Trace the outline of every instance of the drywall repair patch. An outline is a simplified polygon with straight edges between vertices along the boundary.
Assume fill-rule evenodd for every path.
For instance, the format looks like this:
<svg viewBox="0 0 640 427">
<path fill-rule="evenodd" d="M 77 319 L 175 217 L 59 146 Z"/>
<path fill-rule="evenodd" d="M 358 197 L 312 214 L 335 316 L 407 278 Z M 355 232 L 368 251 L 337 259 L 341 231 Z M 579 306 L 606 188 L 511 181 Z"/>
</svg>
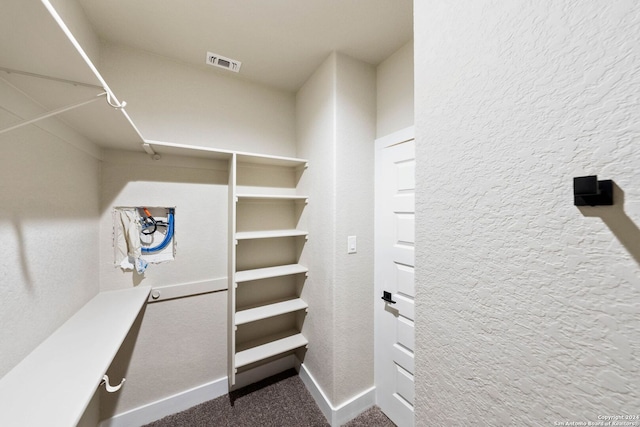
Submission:
<svg viewBox="0 0 640 427">
<path fill-rule="evenodd" d="M 113 213 L 114 265 L 126 271 L 134 269 L 142 275 L 150 263 L 160 263 L 174 260 L 176 248 L 175 229 L 175 207 L 115 207 Z"/>
</svg>

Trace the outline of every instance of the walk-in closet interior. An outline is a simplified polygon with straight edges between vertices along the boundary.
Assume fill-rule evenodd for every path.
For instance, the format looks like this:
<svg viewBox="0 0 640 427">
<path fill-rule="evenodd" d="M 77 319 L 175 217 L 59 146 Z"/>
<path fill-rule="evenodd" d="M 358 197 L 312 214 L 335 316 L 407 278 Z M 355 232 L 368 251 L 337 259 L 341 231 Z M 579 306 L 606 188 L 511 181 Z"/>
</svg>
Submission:
<svg viewBox="0 0 640 427">
<path fill-rule="evenodd" d="M 398 52 L 401 60 L 388 62 L 385 83 L 388 88 L 401 81 L 406 96 L 412 92 L 411 71 L 411 2 L 378 1 L 371 9 L 358 4 L 322 3 L 239 6 L 233 2 L 217 1 L 191 7 L 150 2 L 110 4 L 91 1 L 5 1 L 0 16 L 0 139 L 2 146 L 3 226 L 2 343 L 0 374 L 0 425 L 142 425 L 292 368 L 301 371 L 330 424 L 345 421 L 373 404 L 373 143 L 376 137 L 376 67 Z M 412 125 L 411 98 L 405 98 L 403 119 L 387 114 L 387 133 Z M 361 392 L 368 392 L 360 406 L 337 415 L 339 405 Z M 347 232 L 358 237 L 357 253 L 346 254 Z M 389 88 L 387 109 L 395 102 Z M 361 18 L 359 25 L 342 21 Z"/>
<path fill-rule="evenodd" d="M 280 401 L 257 391 L 274 410 L 295 411 L 307 404 L 283 404 L 292 393 L 307 398 L 319 423 L 337 427 L 374 412 L 398 426 L 473 426 L 638 425 L 640 386 L 640 3 L 633 1 L 524 0 L 424 1 L 396 0 L 0 0 L 0 426 L 95 427 L 143 426 L 222 398 L 225 421 L 265 379 L 282 378 Z M 202 412 L 196 424 L 217 426 L 215 412 Z M 253 424 L 277 425 L 277 416 Z"/>
</svg>

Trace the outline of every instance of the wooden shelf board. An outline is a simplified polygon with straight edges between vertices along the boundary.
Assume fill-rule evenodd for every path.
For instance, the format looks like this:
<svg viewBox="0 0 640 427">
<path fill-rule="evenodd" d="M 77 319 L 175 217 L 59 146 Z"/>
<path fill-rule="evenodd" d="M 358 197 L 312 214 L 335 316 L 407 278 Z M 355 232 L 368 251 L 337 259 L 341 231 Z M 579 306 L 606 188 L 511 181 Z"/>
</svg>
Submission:
<svg viewBox="0 0 640 427">
<path fill-rule="evenodd" d="M 238 352 L 235 355 L 235 367 L 238 368 L 281 354 L 307 345 L 308 341 L 302 334 L 298 333 L 297 334 L 278 339 L 267 343 Z"/>
<path fill-rule="evenodd" d="M 282 301 L 253 308 L 237 311 L 235 315 L 235 321 L 236 325 L 239 325 L 276 316 L 283 314 L 305 309 L 308 308 L 308 304 L 300 298 L 296 298 L 290 300 Z"/>
<path fill-rule="evenodd" d="M 0 413 L 0 425 L 49 425 L 72 426 L 78 423 L 112 361 L 147 299 L 151 288 L 147 285 L 134 288 L 100 293 L 92 299 L 0 380 L 0 400 L 3 404 L 3 409 Z M 114 378 L 113 383 L 117 384 L 122 379 Z M 34 411 L 34 401 L 38 408 Z"/>
<path fill-rule="evenodd" d="M 281 266 L 269 267 L 251 270 L 239 271 L 235 273 L 235 282 L 237 283 L 249 281 L 296 274 L 308 272 L 308 268 L 299 264 L 290 264 Z"/>
<path fill-rule="evenodd" d="M 261 239 L 267 238 L 290 237 L 303 236 L 307 236 L 308 232 L 303 230 L 289 229 L 284 229 L 280 230 L 270 230 L 250 231 L 236 232 L 235 238 L 238 240 Z"/>
</svg>

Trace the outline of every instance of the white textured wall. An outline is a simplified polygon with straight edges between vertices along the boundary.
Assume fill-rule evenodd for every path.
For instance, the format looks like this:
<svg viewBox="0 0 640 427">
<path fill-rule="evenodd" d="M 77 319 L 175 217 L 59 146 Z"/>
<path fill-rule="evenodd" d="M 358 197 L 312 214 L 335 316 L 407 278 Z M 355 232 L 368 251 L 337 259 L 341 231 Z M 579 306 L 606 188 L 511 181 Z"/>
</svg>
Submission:
<svg viewBox="0 0 640 427">
<path fill-rule="evenodd" d="M 227 162 L 175 156 L 165 156 L 157 162 L 145 154 L 106 150 L 102 167 L 100 241 L 100 281 L 102 290 L 121 289 L 141 284 L 157 287 L 227 277 L 227 215 L 228 181 Z M 153 303 L 148 306 L 140 323 L 132 332 L 135 340 L 124 346 L 113 365 L 127 378 L 127 385 L 117 397 L 104 395 L 102 417 L 106 418 L 226 376 L 226 319 L 227 291 Z M 113 225 L 112 212 L 115 206 L 175 206 L 176 260 L 160 264 L 150 264 L 143 276 L 114 267 L 112 236 Z"/>
<path fill-rule="evenodd" d="M 96 272 L 98 267 L 99 177 L 98 161 L 49 133 L 32 126 L 27 126 L 1 135 L 0 180 L 0 291 L 0 378 L 4 375 L 97 293 L 99 289 Z M 9 119 L 5 109 L 13 106 L 1 105 L 0 126 L 17 120 L 16 116 Z"/>
<path fill-rule="evenodd" d="M 376 67 L 377 108 L 376 119 L 376 137 L 379 138 L 413 125 L 414 121 L 414 44 L 412 39 Z"/>
<path fill-rule="evenodd" d="M 335 256 L 336 261 L 334 301 L 334 331 L 335 347 L 334 360 L 336 384 L 334 402 L 337 406 L 374 385 L 373 361 L 373 307 L 372 303 L 373 287 L 374 149 L 376 114 L 376 76 L 374 67 L 345 55 L 338 54 L 336 62 L 336 160 L 335 203 L 336 208 L 335 223 Z M 347 236 L 357 236 L 357 254 L 347 254 Z"/>
<path fill-rule="evenodd" d="M 572 1 L 484 1 L 470 2 L 415 2 L 417 189 L 417 331 L 416 417 L 418 425 L 551 425 L 555 422 L 598 422 L 598 416 L 640 413 L 640 127 L 640 5 L 631 1 L 594 2 Z M 616 205 L 581 210 L 572 205 L 572 177 L 593 174 L 617 182 Z"/>
<path fill-rule="evenodd" d="M 102 45 L 101 72 L 117 95 L 127 102 L 127 111 L 143 135 L 147 139 L 205 146 L 216 148 L 286 156 L 294 156 L 296 151 L 295 140 L 295 94 L 243 80 L 241 75 L 229 72 L 229 77 L 204 65 L 200 68 L 191 66 L 156 55 L 115 45 Z"/>
<path fill-rule="evenodd" d="M 375 137 L 375 71 L 373 67 L 343 55 L 333 53 L 316 71 L 297 94 L 298 156 L 309 159 L 309 167 L 301 179 L 299 191 L 309 193 L 310 201 L 304 212 L 310 235 L 303 252 L 302 262 L 308 264 L 310 272 L 303 291 L 303 297 L 309 304 L 309 313 L 305 322 L 303 332 L 310 342 L 304 364 L 320 385 L 332 404 L 336 406 L 373 385 L 373 315 L 371 302 L 373 262 L 373 141 Z M 346 255 L 347 235 L 358 235 L 358 254 Z"/>
<path fill-rule="evenodd" d="M 309 310 L 304 322 L 303 333 L 308 339 L 310 344 L 305 356 L 304 364 L 312 373 L 327 396 L 332 400 L 335 381 L 333 351 L 335 338 L 333 334 L 334 324 L 334 308 L 333 304 L 335 260 L 335 193 L 335 155 L 336 151 L 334 139 L 336 98 L 335 89 L 335 79 L 336 55 L 332 55 L 320 66 L 297 93 L 296 104 L 298 156 L 309 160 L 309 166 L 302 175 L 298 188 L 300 194 L 309 194 L 309 202 L 304 209 L 303 218 L 309 232 L 309 240 L 305 243 L 300 262 L 310 270 L 302 292 L 302 298 L 309 303 Z"/>
</svg>

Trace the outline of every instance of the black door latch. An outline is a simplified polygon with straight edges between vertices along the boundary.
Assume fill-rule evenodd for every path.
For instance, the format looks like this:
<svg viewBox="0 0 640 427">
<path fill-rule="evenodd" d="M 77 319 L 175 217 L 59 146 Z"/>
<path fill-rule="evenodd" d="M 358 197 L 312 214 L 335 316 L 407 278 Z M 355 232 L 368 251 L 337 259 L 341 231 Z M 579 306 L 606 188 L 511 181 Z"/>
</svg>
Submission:
<svg viewBox="0 0 640 427">
<path fill-rule="evenodd" d="M 392 299 L 392 295 L 390 292 L 384 291 L 383 292 L 383 296 L 380 298 L 382 299 L 386 302 L 389 303 L 394 304 L 397 302 L 393 300 Z"/>
</svg>

